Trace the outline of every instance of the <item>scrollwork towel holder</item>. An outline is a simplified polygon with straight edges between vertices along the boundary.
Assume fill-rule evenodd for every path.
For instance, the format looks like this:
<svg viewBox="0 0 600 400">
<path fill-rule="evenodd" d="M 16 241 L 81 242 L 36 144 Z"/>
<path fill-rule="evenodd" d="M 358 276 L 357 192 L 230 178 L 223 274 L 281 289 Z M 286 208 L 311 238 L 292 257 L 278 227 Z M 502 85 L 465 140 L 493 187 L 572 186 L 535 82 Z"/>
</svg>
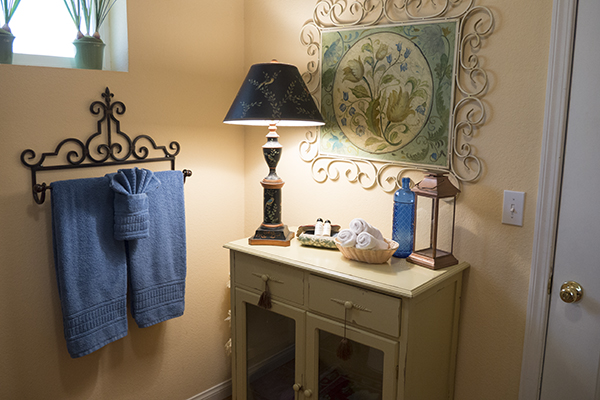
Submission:
<svg viewBox="0 0 600 400">
<path fill-rule="evenodd" d="M 145 135 L 140 135 L 132 139 L 125 133 L 120 130 L 120 123 L 115 114 L 124 115 L 126 108 L 122 101 L 111 102 L 114 95 L 107 87 L 102 95 L 104 101 L 94 101 L 90 106 L 90 112 L 94 115 L 102 115 L 97 124 L 98 130 L 88 138 L 85 143 L 76 138 L 68 138 L 61 141 L 57 146 L 54 152 L 42 153 L 39 161 L 35 162 L 36 154 L 34 150 L 30 149 L 24 150 L 20 156 L 22 164 L 31 169 L 32 190 L 33 198 L 37 204 L 44 204 L 46 191 L 52 186 L 45 183 L 37 183 L 37 172 L 44 171 L 106 166 L 136 164 L 154 162 L 170 162 L 171 170 L 175 170 L 175 160 L 180 151 L 179 142 L 173 141 L 167 146 L 158 146 L 152 137 Z M 75 145 L 78 149 L 68 151 L 65 156 L 66 164 L 42 165 L 48 157 L 58 157 L 62 147 L 67 144 Z M 152 149 L 162 151 L 162 156 L 150 157 L 150 149 L 145 145 L 138 145 L 139 140 L 144 140 L 150 143 Z M 106 132 L 106 143 L 97 144 L 95 139 L 103 134 L 103 125 Z M 115 127 L 115 134 L 121 138 L 119 142 L 113 140 L 112 132 L 113 123 Z M 184 179 L 192 175 L 192 170 L 183 169 Z M 95 152 L 89 150 L 95 145 Z"/>
</svg>

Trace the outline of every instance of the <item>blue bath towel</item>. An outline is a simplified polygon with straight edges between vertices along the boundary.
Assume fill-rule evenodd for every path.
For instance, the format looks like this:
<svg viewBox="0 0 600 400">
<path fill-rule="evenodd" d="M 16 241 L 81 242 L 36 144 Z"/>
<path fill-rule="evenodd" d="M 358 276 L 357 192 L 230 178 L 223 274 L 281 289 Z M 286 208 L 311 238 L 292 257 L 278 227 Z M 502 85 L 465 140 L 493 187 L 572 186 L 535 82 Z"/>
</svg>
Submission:
<svg viewBox="0 0 600 400">
<path fill-rule="evenodd" d="M 183 175 L 181 171 L 161 171 L 154 174 L 162 184 L 157 189 L 148 193 L 150 224 L 148 237 L 144 239 L 126 241 L 127 248 L 131 290 L 132 314 L 139 327 L 146 327 L 182 315 L 184 311 L 184 304 L 186 269 L 186 247 Z"/>
<path fill-rule="evenodd" d="M 127 264 L 124 243 L 113 239 L 113 192 L 109 187 L 109 178 L 96 178 L 52 182 L 52 224 L 55 265 L 63 318 L 64 333 L 70 355 L 74 358 L 86 355 L 127 334 L 126 304 L 127 282 Z"/>
<path fill-rule="evenodd" d="M 110 174 L 110 187 L 115 192 L 114 199 L 114 237 L 118 240 L 130 240 L 147 238 L 149 235 L 149 203 L 147 194 L 160 186 L 160 182 L 151 170 L 135 168 L 132 169 L 121 169 L 115 174 Z"/>
</svg>

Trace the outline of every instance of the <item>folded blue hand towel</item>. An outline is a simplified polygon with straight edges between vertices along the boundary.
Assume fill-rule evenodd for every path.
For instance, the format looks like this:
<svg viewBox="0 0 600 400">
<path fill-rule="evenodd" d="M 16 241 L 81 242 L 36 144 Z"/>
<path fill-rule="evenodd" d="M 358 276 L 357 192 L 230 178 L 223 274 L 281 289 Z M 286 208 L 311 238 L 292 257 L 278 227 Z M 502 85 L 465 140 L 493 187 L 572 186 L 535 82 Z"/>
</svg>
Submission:
<svg viewBox="0 0 600 400">
<path fill-rule="evenodd" d="M 184 311 L 184 304 L 186 269 L 186 244 L 183 175 L 181 171 L 162 171 L 154 173 L 161 183 L 159 188 L 148 193 L 150 230 L 148 238 L 126 242 L 127 248 L 131 290 L 132 314 L 139 327 L 146 327 L 182 315 Z"/>
<path fill-rule="evenodd" d="M 134 168 L 132 169 L 121 169 L 115 174 L 106 175 L 110 178 L 110 187 L 115 192 L 114 201 L 114 236 L 116 240 L 129 240 L 147 238 L 149 234 L 149 204 L 147 194 L 160 186 L 160 182 L 151 170 Z"/>
<path fill-rule="evenodd" d="M 127 267 L 124 243 L 113 239 L 113 192 L 109 186 L 109 178 L 96 178 L 52 182 L 52 224 L 55 265 L 63 318 L 64 332 L 69 353 L 73 359 L 88 354 L 127 334 L 126 304 L 127 282 Z"/>
</svg>

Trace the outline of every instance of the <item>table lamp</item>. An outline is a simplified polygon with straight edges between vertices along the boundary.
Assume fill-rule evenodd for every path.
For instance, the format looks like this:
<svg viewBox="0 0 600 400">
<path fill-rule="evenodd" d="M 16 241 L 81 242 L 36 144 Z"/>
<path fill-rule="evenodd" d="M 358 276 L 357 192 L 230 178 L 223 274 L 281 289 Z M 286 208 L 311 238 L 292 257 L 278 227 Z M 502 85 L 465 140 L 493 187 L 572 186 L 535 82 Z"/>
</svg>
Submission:
<svg viewBox="0 0 600 400">
<path fill-rule="evenodd" d="M 260 182 L 264 189 L 263 206 L 263 222 L 249 241 L 249 245 L 266 245 L 289 246 L 294 235 L 281 220 L 281 192 L 284 182 L 276 173 L 276 168 L 281 156 L 282 146 L 278 141 L 277 126 L 311 126 L 324 125 L 324 121 L 296 66 L 274 61 L 270 63 L 263 63 L 252 65 L 240 89 L 223 122 L 229 124 L 256 126 L 268 126 L 267 142 L 262 146 L 264 158 L 269 168 L 269 174 Z"/>
</svg>

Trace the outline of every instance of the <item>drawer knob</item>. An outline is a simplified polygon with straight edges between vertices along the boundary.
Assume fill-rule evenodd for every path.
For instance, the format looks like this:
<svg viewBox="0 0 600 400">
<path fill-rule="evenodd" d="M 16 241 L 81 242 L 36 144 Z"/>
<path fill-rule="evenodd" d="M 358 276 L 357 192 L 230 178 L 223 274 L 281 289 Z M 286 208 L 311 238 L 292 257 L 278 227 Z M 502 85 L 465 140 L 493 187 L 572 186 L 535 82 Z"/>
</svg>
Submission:
<svg viewBox="0 0 600 400">
<path fill-rule="evenodd" d="M 306 398 L 310 398 L 312 395 L 312 391 L 308 389 L 304 391 L 304 395 Z"/>
<path fill-rule="evenodd" d="M 330 300 L 336 303 L 344 306 L 346 310 L 356 309 L 357 310 L 367 312 L 371 312 L 373 311 L 361 305 L 356 304 L 352 303 L 354 302 L 341 300 L 339 299 L 331 298 Z"/>
<path fill-rule="evenodd" d="M 274 279 L 268 275 L 266 274 L 264 274 L 253 272 L 252 275 L 257 277 L 264 281 L 265 282 L 270 281 L 268 282 L 273 282 L 281 284 L 285 283 L 284 282 L 279 280 Z"/>
</svg>

